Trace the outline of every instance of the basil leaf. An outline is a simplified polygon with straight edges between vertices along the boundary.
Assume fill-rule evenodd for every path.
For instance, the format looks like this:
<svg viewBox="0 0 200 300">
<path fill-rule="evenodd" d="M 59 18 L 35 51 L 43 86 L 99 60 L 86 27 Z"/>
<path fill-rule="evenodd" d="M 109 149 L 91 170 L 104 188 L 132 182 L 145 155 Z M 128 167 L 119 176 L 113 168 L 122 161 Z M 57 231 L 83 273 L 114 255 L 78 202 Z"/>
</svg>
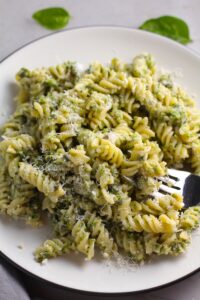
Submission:
<svg viewBox="0 0 200 300">
<path fill-rule="evenodd" d="M 186 44 L 192 41 L 190 37 L 189 29 L 187 24 L 182 19 L 172 16 L 164 16 L 157 18 L 148 20 L 142 24 L 139 28 L 140 29 L 148 31 L 159 34 L 160 35 L 165 36 L 179 42 L 183 44 Z"/>
<path fill-rule="evenodd" d="M 64 28 L 68 23 L 71 17 L 69 13 L 69 12 L 62 8 L 58 7 L 50 7 L 52 8 L 48 8 L 40 10 L 36 12 L 32 15 L 32 18 L 38 22 L 39 24 L 48 29 L 52 30 L 56 30 Z"/>
</svg>

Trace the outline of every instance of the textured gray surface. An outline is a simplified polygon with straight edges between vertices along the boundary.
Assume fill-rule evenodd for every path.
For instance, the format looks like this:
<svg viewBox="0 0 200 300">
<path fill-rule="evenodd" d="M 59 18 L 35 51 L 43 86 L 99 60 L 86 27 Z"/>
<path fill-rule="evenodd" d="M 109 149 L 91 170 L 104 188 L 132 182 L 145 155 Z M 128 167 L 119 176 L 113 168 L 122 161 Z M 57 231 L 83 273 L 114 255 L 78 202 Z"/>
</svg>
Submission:
<svg viewBox="0 0 200 300">
<path fill-rule="evenodd" d="M 200 37 L 199 28 L 200 22 L 199 18 L 200 4 L 200 0 L 114 0 L 34 0 L 0 0 L 0 60 L 11 52 L 34 39 L 40 37 L 49 33 L 49 31 L 37 25 L 31 17 L 34 12 L 39 9 L 50 6 L 61 6 L 66 8 L 70 11 L 72 18 L 69 24 L 68 28 L 79 26 L 92 25 L 99 25 L 103 24 L 110 25 L 121 25 L 136 28 L 147 19 L 168 14 L 178 16 L 186 20 L 191 28 L 191 35 L 194 41 L 189 47 L 200 51 Z"/>
<path fill-rule="evenodd" d="M 20 273 L 19 275 L 16 269 L 16 271 L 14 270 L 0 259 L 0 300 L 29 300 L 29 296 L 24 288 L 20 279 Z"/>
<path fill-rule="evenodd" d="M 62 6 L 69 10 L 72 16 L 68 28 L 90 25 L 121 25 L 136 28 L 147 19 L 167 14 L 178 16 L 184 19 L 188 22 L 190 28 L 193 41 L 188 47 L 195 50 L 200 53 L 200 0 L 104 0 L 11 0 L 0 0 L 0 60 L 21 46 L 37 38 L 50 33 L 49 31 L 41 27 L 32 20 L 31 16 L 37 9 L 53 6 Z M 200 300 L 200 273 L 199 273 L 186 280 L 169 287 L 142 295 L 137 295 L 126 297 L 120 297 L 120 299 L 149 300 L 153 299 L 168 300 Z M 46 300 L 83 299 L 91 299 L 98 300 L 103 298 L 99 296 L 82 296 L 56 288 L 49 286 L 38 280 L 25 277 L 26 285 L 33 295 Z M 114 299 L 110 297 L 104 297 L 105 300 Z M 3 286 L 0 281 L 0 288 Z"/>
</svg>

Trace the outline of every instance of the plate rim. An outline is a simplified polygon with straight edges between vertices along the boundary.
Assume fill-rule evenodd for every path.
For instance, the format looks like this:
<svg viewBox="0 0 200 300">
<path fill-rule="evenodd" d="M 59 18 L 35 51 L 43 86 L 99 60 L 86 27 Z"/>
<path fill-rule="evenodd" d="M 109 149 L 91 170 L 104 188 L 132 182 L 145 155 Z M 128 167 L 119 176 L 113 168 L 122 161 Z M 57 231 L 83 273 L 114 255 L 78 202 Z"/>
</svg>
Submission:
<svg viewBox="0 0 200 300">
<path fill-rule="evenodd" d="M 23 45 L 12 51 L 7 55 L 0 60 L 0 65 L 9 58 L 9 57 L 18 52 L 27 46 L 36 42 L 40 40 L 48 38 L 50 36 L 58 34 L 64 32 L 77 30 L 84 29 L 100 29 L 98 28 L 107 29 L 105 28 L 114 29 L 126 29 L 131 30 L 134 32 L 141 32 L 146 35 L 153 36 L 159 39 L 164 40 L 167 42 L 177 46 L 179 48 L 193 55 L 198 59 L 200 59 L 200 53 L 196 50 L 190 48 L 186 48 L 186 46 L 174 40 L 164 36 L 151 32 L 144 30 L 139 29 L 130 27 L 131 26 L 115 25 L 110 24 L 106 25 L 107 24 L 103 25 L 96 25 L 76 26 L 60 30 L 53 32 L 48 33 L 32 40 L 23 44 Z"/>
<path fill-rule="evenodd" d="M 75 288 L 68 287 L 54 282 L 41 277 L 29 271 L 18 264 L 11 259 L 0 250 L 0 257 L 2 257 L 7 262 L 14 267 L 15 267 L 20 271 L 27 275 L 31 278 L 31 277 L 45 283 L 50 286 L 59 288 L 63 290 L 70 291 L 74 293 L 77 293 L 81 295 L 98 296 L 102 296 L 107 297 L 112 296 L 116 297 L 125 296 L 144 294 L 154 291 L 161 290 L 168 287 L 172 286 L 187 279 L 200 272 L 200 267 L 186 275 L 181 277 L 177 279 L 161 285 L 159 286 L 154 287 L 140 290 L 141 291 L 120 292 L 98 292 L 83 290 Z"/>
<path fill-rule="evenodd" d="M 75 288 L 68 287 L 54 282 L 44 278 L 29 271 L 14 261 L 10 258 L 4 253 L 0 249 L 0 256 L 4 259 L 10 264 L 18 269 L 27 275 L 34 278 L 46 283 L 46 284 L 59 288 L 84 295 L 111 296 L 121 296 L 125 295 L 126 296 L 139 294 L 143 294 L 165 288 L 171 286 L 175 285 L 177 283 L 181 282 L 186 279 L 189 278 L 200 271 L 200 267 L 189 273 L 181 277 L 164 284 L 155 287 L 144 289 L 138 291 L 120 292 L 98 292 L 83 290 Z M 134 32 L 142 32 L 147 35 L 155 37 L 173 45 L 190 54 L 200 60 L 200 54 L 198 51 L 194 50 L 183 45 L 169 38 L 150 32 L 138 29 L 133 28 L 129 26 L 112 25 L 97 25 L 77 26 L 54 32 L 48 33 L 42 36 L 32 40 L 24 44 L 8 54 L 4 58 L 0 60 L 0 68 L 4 61 L 6 61 L 10 57 L 24 48 L 41 40 L 49 37 L 53 35 L 59 34 L 63 32 L 78 30 L 83 29 L 107 29 L 105 28 L 114 29 L 126 29 L 131 30 Z"/>
</svg>

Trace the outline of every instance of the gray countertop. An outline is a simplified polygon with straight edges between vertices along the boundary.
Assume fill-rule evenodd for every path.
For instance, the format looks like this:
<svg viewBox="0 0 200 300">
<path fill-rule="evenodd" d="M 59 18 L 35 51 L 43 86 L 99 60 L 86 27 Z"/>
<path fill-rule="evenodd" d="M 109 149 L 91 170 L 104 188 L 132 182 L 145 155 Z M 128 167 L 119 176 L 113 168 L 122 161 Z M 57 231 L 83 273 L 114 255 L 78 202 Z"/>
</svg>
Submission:
<svg viewBox="0 0 200 300">
<path fill-rule="evenodd" d="M 188 46 L 191 48 L 200 52 L 200 33 L 199 29 L 200 21 L 200 0 L 113 0 L 33 0 L 0 0 L 0 60 L 16 49 L 29 42 L 50 32 L 36 24 L 31 17 L 34 12 L 39 9 L 51 6 L 61 6 L 67 8 L 71 14 L 72 18 L 67 28 L 90 25 L 121 25 L 136 28 L 147 19 L 167 14 L 181 17 L 188 22 L 191 32 L 193 43 Z"/>
<path fill-rule="evenodd" d="M 200 53 L 200 0 L 104 0 L 33 0 L 0 0 L 0 60 L 18 48 L 27 43 L 50 32 L 36 24 L 31 17 L 34 12 L 39 9 L 51 6 L 59 6 L 67 8 L 72 16 L 68 28 L 89 25 L 121 25 L 136 28 L 147 19 L 164 15 L 173 15 L 178 16 L 186 20 L 189 25 L 193 42 L 188 47 Z M 169 300 L 200 300 L 200 272 L 181 282 L 166 288 L 141 295 L 137 295 L 126 297 L 120 297 L 120 299 L 148 300 L 152 299 Z M 27 276 L 24 277 L 26 285 L 33 295 L 45 300 L 84 299 L 103 299 L 99 296 L 83 296 L 55 288 L 44 283 L 36 279 L 31 279 Z M 112 297 L 103 297 L 106 300 Z"/>
</svg>

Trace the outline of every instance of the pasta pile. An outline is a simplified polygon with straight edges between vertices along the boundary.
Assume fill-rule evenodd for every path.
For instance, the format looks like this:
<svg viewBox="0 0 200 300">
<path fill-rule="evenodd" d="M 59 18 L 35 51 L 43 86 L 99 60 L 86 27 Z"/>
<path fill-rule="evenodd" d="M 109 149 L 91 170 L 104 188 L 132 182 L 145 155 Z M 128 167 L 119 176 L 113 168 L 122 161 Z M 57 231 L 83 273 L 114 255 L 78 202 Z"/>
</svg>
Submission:
<svg viewBox="0 0 200 300">
<path fill-rule="evenodd" d="M 42 224 L 43 215 L 48 213 L 52 226 L 52 238 L 35 250 L 35 257 L 38 262 L 73 251 L 82 252 L 90 261 L 94 256 L 98 247 L 105 258 L 115 254 L 121 249 L 128 253 L 135 262 L 143 262 L 153 255 L 179 255 L 185 251 L 191 239 L 191 233 L 200 223 L 200 205 L 185 210 L 182 196 L 178 194 L 160 196 L 157 192 L 161 183 L 160 178 L 167 175 L 167 167 L 184 168 L 186 164 L 190 166 L 192 171 L 200 175 L 200 112 L 196 108 L 192 99 L 182 88 L 174 83 L 171 75 L 157 71 L 152 55 L 143 54 L 134 58 L 131 63 L 125 64 L 115 57 L 108 66 L 95 62 L 84 72 L 79 72 L 74 63 L 68 62 L 54 67 L 31 70 L 23 68 L 17 73 L 16 78 L 20 88 L 15 112 L 1 129 L 2 139 L 0 143 L 1 164 L 0 189 L 0 212 L 15 218 L 21 218 L 34 227 Z"/>
</svg>

